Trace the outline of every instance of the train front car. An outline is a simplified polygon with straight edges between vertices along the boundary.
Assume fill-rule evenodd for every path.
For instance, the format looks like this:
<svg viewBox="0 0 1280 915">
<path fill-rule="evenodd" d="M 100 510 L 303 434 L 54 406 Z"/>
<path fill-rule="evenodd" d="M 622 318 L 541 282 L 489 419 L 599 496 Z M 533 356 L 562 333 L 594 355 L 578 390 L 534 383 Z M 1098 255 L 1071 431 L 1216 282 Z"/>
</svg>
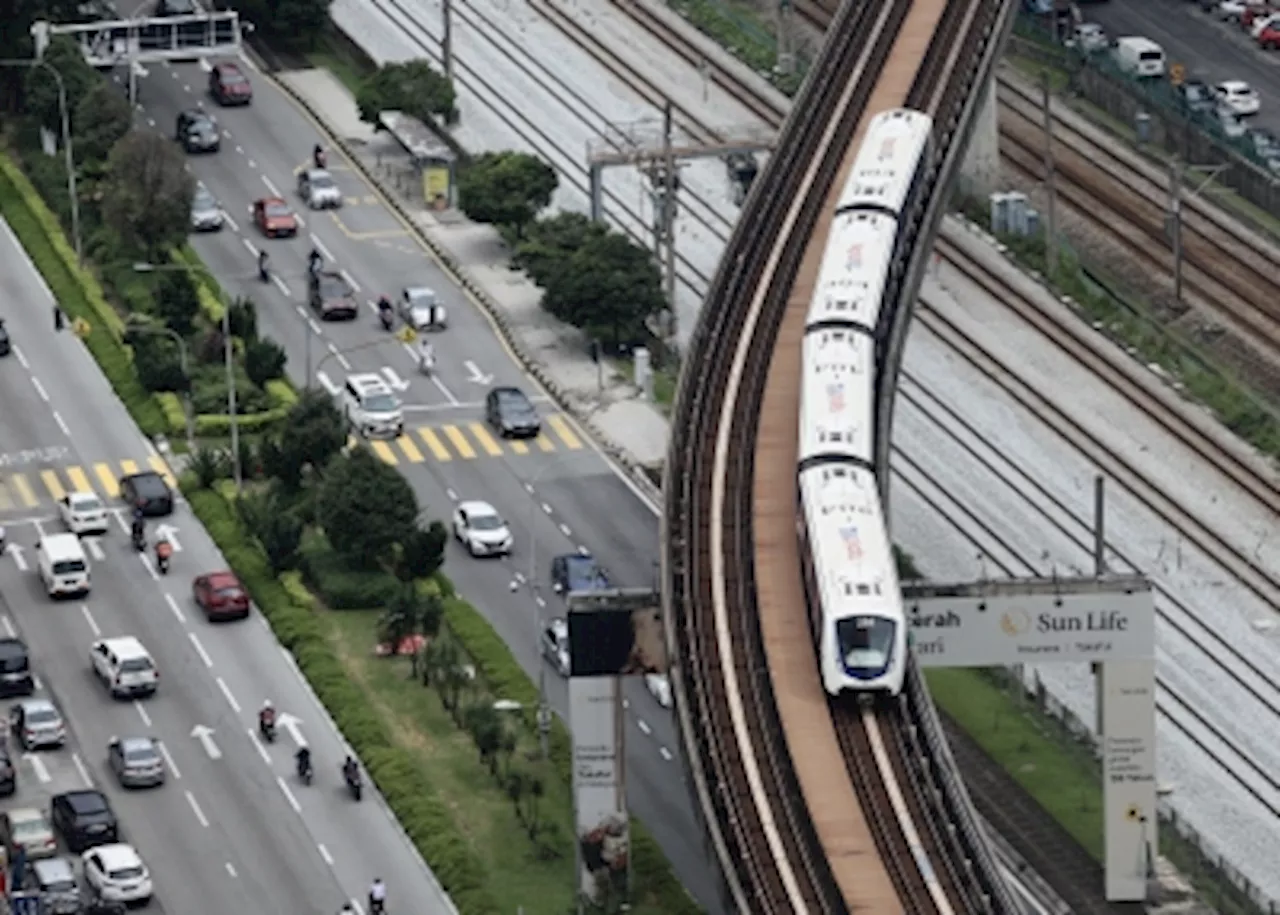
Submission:
<svg viewBox="0 0 1280 915">
<path fill-rule="evenodd" d="M 844 186 L 836 210 L 837 214 L 852 210 L 870 210 L 881 211 L 900 219 L 915 205 L 922 167 L 928 164 L 932 141 L 933 119 L 923 113 L 908 109 L 895 109 L 876 114 L 869 124 L 857 157 Z"/>
<path fill-rule="evenodd" d="M 847 692 L 898 694 L 902 688 L 907 658 L 906 621 L 875 476 L 870 471 L 848 464 L 826 463 L 801 471 L 800 486 L 803 517 L 805 584 L 810 607 L 819 610 L 815 615 L 821 672 L 825 690 L 832 696 Z"/>
</svg>

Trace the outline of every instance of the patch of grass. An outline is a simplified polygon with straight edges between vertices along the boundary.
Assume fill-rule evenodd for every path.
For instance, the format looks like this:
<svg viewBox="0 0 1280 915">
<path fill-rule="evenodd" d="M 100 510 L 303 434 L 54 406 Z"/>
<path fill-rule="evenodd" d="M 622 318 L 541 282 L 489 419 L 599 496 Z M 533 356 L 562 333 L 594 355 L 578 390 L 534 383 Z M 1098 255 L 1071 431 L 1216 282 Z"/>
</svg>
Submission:
<svg viewBox="0 0 1280 915">
<path fill-rule="evenodd" d="M 353 94 L 358 91 L 365 78 L 376 69 L 374 63 L 343 36 L 326 34 L 320 41 L 316 50 L 306 53 L 307 60 L 314 67 L 330 71 Z"/>
</svg>

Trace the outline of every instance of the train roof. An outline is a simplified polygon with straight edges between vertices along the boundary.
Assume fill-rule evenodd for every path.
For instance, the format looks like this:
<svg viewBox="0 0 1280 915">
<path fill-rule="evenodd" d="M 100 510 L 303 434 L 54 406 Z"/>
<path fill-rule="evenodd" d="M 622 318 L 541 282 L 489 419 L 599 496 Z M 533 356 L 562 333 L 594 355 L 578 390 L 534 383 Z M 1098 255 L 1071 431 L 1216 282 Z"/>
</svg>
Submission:
<svg viewBox="0 0 1280 915">
<path fill-rule="evenodd" d="M 803 344 L 802 393 L 800 415 L 800 461 L 821 456 L 838 456 L 869 462 L 873 460 L 875 356 L 874 341 L 868 334 L 851 328 L 823 327 L 807 332 Z"/>
<path fill-rule="evenodd" d="M 868 125 L 852 169 L 842 191 L 837 210 L 852 206 L 880 207 L 895 213 L 901 211 L 914 183 L 919 165 L 929 148 L 933 123 L 928 115 L 908 109 L 896 109 L 876 114 Z"/>
<path fill-rule="evenodd" d="M 850 212 L 836 216 L 832 224 L 807 317 L 807 326 L 828 322 L 849 322 L 874 330 L 880 313 L 886 280 L 893 258 L 898 222 L 888 215 L 870 212 Z"/>
</svg>

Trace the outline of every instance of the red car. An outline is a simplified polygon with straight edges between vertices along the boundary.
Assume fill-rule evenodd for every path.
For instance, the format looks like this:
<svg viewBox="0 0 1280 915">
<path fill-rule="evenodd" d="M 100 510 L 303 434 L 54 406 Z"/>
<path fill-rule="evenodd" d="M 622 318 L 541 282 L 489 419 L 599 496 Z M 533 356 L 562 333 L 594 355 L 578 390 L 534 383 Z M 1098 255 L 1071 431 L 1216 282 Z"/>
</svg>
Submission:
<svg viewBox="0 0 1280 915">
<path fill-rule="evenodd" d="M 280 197 L 258 199 L 253 206 L 253 220 L 266 237 L 293 237 L 297 235 L 298 229 L 297 218 L 289 206 Z"/>
<path fill-rule="evenodd" d="M 209 90 L 214 99 L 222 106 L 241 105 L 250 105 L 253 95 L 252 86 L 248 79 L 235 63 L 219 63 L 214 65 L 209 75 Z"/>
<path fill-rule="evenodd" d="M 250 612 L 249 598 L 236 576 L 231 571 L 221 571 L 198 576 L 193 582 L 193 595 L 196 602 L 203 610 L 208 620 L 247 618 Z"/>
</svg>

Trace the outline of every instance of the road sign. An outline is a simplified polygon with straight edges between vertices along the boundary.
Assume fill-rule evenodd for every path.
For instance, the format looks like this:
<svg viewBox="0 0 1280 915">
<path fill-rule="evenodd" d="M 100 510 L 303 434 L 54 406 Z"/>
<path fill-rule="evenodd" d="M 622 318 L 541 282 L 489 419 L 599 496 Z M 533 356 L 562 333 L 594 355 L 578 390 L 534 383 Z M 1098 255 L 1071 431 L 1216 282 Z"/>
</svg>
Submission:
<svg viewBox="0 0 1280 915">
<path fill-rule="evenodd" d="M 1175 63 L 1169 67 L 1169 81 L 1175 86 L 1180 86 L 1184 81 L 1186 73 L 1185 66 L 1180 63 Z"/>
<path fill-rule="evenodd" d="M 408 344 L 414 342 L 418 336 L 416 331 L 412 327 L 406 326 L 396 333 L 397 338 L 403 343 Z"/>
</svg>

